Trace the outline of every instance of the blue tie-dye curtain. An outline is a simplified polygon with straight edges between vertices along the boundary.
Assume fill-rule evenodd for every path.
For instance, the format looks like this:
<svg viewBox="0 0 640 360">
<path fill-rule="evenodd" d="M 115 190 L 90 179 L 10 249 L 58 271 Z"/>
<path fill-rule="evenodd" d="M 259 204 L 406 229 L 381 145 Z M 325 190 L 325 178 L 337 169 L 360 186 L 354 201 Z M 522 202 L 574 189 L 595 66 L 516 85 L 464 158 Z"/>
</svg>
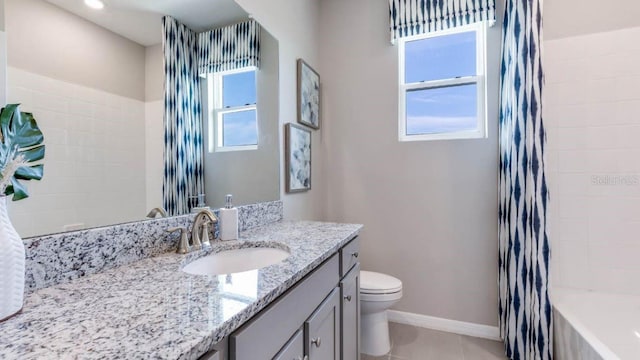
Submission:
<svg viewBox="0 0 640 360">
<path fill-rule="evenodd" d="M 165 16 L 162 21 L 162 25 L 165 81 L 164 86 L 164 166 L 163 189 L 163 205 L 169 215 L 185 214 L 189 212 L 191 207 L 189 197 L 203 193 L 203 150 L 201 93 L 198 73 L 197 34 L 171 17 Z"/>
<path fill-rule="evenodd" d="M 252 66 L 259 67 L 260 61 L 260 26 L 255 20 L 250 20 L 211 30 L 198 34 L 198 53 L 199 71 L 200 75 L 205 75 L 211 73 L 237 69 Z"/>
<path fill-rule="evenodd" d="M 392 44 L 397 39 L 456 27 L 483 21 L 487 22 L 492 26 L 495 22 L 495 0 L 389 0 L 389 13 L 391 38 Z"/>
<path fill-rule="evenodd" d="M 549 199 L 544 156 L 546 138 L 542 115 L 542 93 L 544 82 L 541 54 L 542 36 L 542 0 L 506 0 L 504 17 L 501 74 L 501 101 L 499 133 L 500 139 L 499 212 L 499 325 L 507 356 L 511 359 L 553 359 L 552 310 L 548 291 L 550 250 L 547 228 L 547 211 Z"/>
</svg>

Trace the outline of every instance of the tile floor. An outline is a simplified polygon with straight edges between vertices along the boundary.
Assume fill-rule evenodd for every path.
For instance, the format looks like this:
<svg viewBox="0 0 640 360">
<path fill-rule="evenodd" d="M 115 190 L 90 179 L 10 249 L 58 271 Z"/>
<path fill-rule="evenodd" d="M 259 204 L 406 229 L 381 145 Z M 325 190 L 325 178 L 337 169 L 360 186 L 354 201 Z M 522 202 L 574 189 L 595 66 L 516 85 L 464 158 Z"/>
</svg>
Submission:
<svg viewBox="0 0 640 360">
<path fill-rule="evenodd" d="M 500 342 L 443 332 L 394 323 L 390 323 L 390 334 L 392 346 L 390 354 L 381 357 L 361 356 L 361 360 L 505 360 L 503 344 Z"/>
</svg>

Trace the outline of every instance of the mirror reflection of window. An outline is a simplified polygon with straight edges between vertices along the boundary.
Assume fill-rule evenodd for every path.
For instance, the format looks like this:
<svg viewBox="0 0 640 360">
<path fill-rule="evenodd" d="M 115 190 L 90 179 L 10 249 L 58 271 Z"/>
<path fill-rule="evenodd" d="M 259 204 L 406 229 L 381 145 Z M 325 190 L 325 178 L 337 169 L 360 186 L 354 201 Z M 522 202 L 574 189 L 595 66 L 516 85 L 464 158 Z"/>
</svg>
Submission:
<svg viewBox="0 0 640 360">
<path fill-rule="evenodd" d="M 222 314 L 223 319 L 227 320 L 231 318 L 246 307 L 248 303 L 250 303 L 256 299 L 258 294 L 258 270 L 251 270 L 243 272 L 218 276 L 218 280 L 222 286 L 221 290 Z"/>
<path fill-rule="evenodd" d="M 256 67 L 248 67 L 234 70 L 209 74 L 208 79 L 208 91 L 210 108 L 209 121 L 210 140 L 209 147 L 209 152 L 222 151 L 254 150 L 258 148 L 258 138 L 256 80 Z"/>
</svg>

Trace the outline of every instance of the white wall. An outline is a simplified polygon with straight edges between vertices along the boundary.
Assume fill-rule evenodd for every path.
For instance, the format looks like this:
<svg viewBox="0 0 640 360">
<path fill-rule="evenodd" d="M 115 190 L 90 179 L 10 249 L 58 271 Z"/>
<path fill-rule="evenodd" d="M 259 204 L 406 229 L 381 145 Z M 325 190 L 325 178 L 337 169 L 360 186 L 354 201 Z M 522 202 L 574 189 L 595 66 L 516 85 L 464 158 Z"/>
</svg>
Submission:
<svg viewBox="0 0 640 360">
<path fill-rule="evenodd" d="M 28 199 L 9 203 L 11 219 L 19 234 L 23 237 L 63 231 L 65 225 L 78 224 L 87 227 L 124 222 L 143 218 L 145 214 L 144 102 L 85 87 L 36 74 L 9 66 L 8 71 L 8 103 L 22 103 L 21 110 L 33 113 L 45 137 L 46 152 L 44 174 L 42 181 L 30 181 L 27 185 L 30 195 Z"/>
<path fill-rule="evenodd" d="M 544 94 L 544 115 L 547 126 L 550 191 L 552 201 L 551 214 L 552 267 L 553 285 L 557 286 L 640 294 L 640 237 L 640 119 L 640 70 L 637 66 L 640 62 L 640 27 L 560 39 L 545 42 L 546 90 Z"/>
<path fill-rule="evenodd" d="M 279 41 L 279 77 L 280 155 L 280 186 L 284 208 L 284 215 L 286 219 L 312 219 L 319 220 L 323 218 L 325 207 L 325 184 L 324 175 L 325 166 L 321 147 L 324 140 L 323 136 L 324 130 L 317 130 L 313 132 L 312 143 L 312 190 L 304 193 L 286 194 L 284 188 L 284 130 L 284 123 L 296 122 L 296 59 L 302 58 L 313 67 L 319 68 L 318 48 L 320 27 L 319 20 L 319 5 L 322 1 L 314 0 L 236 0 L 239 5 L 250 14 Z"/>
<path fill-rule="evenodd" d="M 144 102 L 145 112 L 145 170 L 146 182 L 145 186 L 146 192 L 146 211 L 154 208 L 163 206 L 163 191 L 164 159 L 163 155 L 164 147 L 164 127 L 163 123 L 164 109 L 164 104 L 163 100 L 157 100 Z"/>
<path fill-rule="evenodd" d="M 399 142 L 397 137 L 398 115 L 398 49 L 391 45 L 389 35 L 388 4 L 387 0 L 322 0 L 321 7 L 320 73 L 323 79 L 324 101 L 323 107 L 328 191 L 327 220 L 363 223 L 362 242 L 362 263 L 364 269 L 390 273 L 403 281 L 404 291 L 398 310 L 450 319 L 490 325 L 497 324 L 497 274 L 498 270 L 497 199 L 498 144 L 497 139 L 498 71 L 500 43 L 500 24 L 489 30 L 489 56 L 488 61 L 489 139 L 418 142 Z"/>
<path fill-rule="evenodd" d="M 258 149 L 246 151 L 209 152 L 208 147 L 210 141 L 209 134 L 209 112 L 206 96 L 208 92 L 206 82 L 202 83 L 203 105 L 203 119 L 205 152 L 204 157 L 206 205 L 216 208 L 225 207 L 225 194 L 233 194 L 235 204 L 247 204 L 272 201 L 280 199 L 280 169 L 279 165 L 280 155 L 278 104 L 279 95 L 278 86 L 278 41 L 266 30 L 262 28 L 260 44 L 260 67 L 256 74 L 257 111 L 258 127 Z"/>
<path fill-rule="evenodd" d="M 145 50 L 142 46 L 96 25 L 43 0 L 7 0 L 5 4 L 6 24 L 8 47 L 8 66 L 15 66 L 39 74 L 138 100 L 144 100 L 145 92 L 144 76 Z"/>
<path fill-rule="evenodd" d="M 145 101 L 148 102 L 163 100 L 164 98 L 164 79 L 163 56 L 162 44 L 145 47 L 145 80 L 144 84 L 145 88 Z M 158 25 L 158 33 L 162 28 Z"/>
<path fill-rule="evenodd" d="M 146 207 L 147 211 L 153 208 L 163 206 L 163 196 L 162 192 L 164 171 L 164 159 L 163 155 L 164 147 L 164 126 L 163 122 L 164 110 L 164 77 L 162 43 L 145 48 L 145 156 L 146 196 Z M 161 31 L 160 24 L 157 31 Z"/>
</svg>

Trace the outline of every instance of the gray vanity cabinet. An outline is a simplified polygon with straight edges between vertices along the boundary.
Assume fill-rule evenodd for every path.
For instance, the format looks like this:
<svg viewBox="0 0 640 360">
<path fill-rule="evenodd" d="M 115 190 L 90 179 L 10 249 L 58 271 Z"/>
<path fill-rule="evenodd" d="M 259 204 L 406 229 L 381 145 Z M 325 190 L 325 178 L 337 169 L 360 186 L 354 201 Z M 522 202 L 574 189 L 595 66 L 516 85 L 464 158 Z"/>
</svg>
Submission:
<svg viewBox="0 0 640 360">
<path fill-rule="evenodd" d="M 276 300 L 229 336 L 228 341 L 228 349 L 219 349 L 224 354 L 228 353 L 228 360 L 359 360 L 359 264 L 358 255 L 359 245 L 358 238 L 355 238 Z"/>
<path fill-rule="evenodd" d="M 341 348 L 342 360 L 358 360 L 360 357 L 360 309 L 359 280 L 360 267 L 358 262 L 343 279 L 340 283 L 341 296 L 342 304 L 341 309 L 342 313 L 341 320 L 342 345 Z"/>
<path fill-rule="evenodd" d="M 302 329 L 299 329 L 289 341 L 283 348 L 274 358 L 274 360 L 301 360 L 305 359 L 304 354 L 304 334 Z"/>
<path fill-rule="evenodd" d="M 332 292 L 305 323 L 305 344 L 309 360 L 340 360 L 340 353 L 341 335 L 340 292 L 337 287 Z"/>
</svg>

